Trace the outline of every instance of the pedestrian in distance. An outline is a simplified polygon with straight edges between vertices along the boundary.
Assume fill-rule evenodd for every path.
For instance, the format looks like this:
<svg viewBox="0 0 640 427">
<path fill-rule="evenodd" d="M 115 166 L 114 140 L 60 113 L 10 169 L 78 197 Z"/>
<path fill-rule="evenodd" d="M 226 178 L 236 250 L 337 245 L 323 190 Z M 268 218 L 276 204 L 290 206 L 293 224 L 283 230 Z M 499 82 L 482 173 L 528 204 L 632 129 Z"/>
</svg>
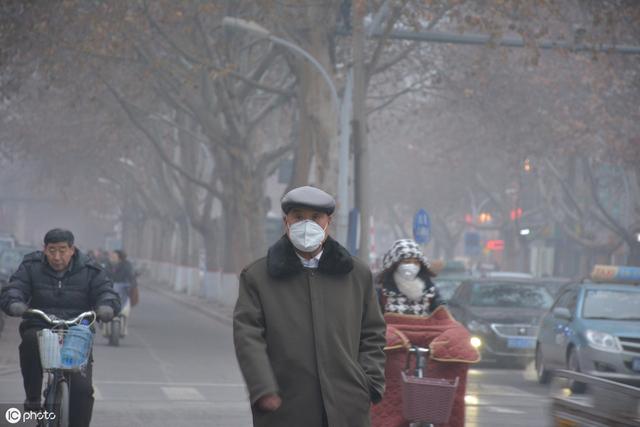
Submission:
<svg viewBox="0 0 640 427">
<path fill-rule="evenodd" d="M 371 404 L 381 400 L 384 390 L 384 365 L 385 325 L 377 300 L 371 273 L 367 265 L 350 255 L 346 249 L 328 235 L 335 204 L 333 197 L 318 188 L 306 186 L 291 190 L 281 200 L 286 234 L 268 250 L 267 256 L 256 261 L 244 269 L 240 276 L 239 296 L 235 307 L 233 324 L 236 355 L 249 392 L 254 426 L 369 427 Z"/>
<path fill-rule="evenodd" d="M 37 251 L 26 255 L 18 269 L 11 277 L 0 293 L 0 307 L 7 315 L 18 317 L 22 316 L 28 308 L 38 309 L 62 319 L 71 319 L 86 311 L 95 310 L 100 321 L 110 321 L 120 309 L 120 302 L 117 294 L 113 291 L 111 282 L 102 268 L 93 260 L 74 246 L 74 237 L 70 230 L 53 229 L 45 234 L 43 251 Z M 23 342 L 19 345 L 20 364 L 26 397 L 25 404 L 25 411 L 38 411 L 41 407 L 41 397 L 43 374 L 38 349 L 37 332 L 48 326 L 43 320 L 25 317 L 18 328 Z M 85 372 L 71 374 L 70 389 L 70 427 L 89 427 L 94 402 L 92 380 L 92 366 L 91 358 Z"/>
</svg>

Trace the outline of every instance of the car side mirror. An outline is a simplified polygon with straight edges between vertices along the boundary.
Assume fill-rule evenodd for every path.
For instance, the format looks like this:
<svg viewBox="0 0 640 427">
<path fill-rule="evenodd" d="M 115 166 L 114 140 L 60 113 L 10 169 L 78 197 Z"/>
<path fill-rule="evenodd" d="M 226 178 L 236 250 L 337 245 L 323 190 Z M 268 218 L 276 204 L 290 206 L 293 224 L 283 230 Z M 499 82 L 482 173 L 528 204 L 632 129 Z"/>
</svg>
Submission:
<svg viewBox="0 0 640 427">
<path fill-rule="evenodd" d="M 553 313 L 554 317 L 561 319 L 569 320 L 572 318 L 571 313 L 569 309 L 564 307 L 558 307 L 554 308 Z"/>
</svg>

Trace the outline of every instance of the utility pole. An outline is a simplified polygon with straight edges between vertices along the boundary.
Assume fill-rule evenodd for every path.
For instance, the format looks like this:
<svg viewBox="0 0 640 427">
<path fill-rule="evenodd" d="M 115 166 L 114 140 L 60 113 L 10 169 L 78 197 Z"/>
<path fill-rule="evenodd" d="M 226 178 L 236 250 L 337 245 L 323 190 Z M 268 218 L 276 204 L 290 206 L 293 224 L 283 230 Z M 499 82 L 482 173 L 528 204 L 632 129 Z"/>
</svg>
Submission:
<svg viewBox="0 0 640 427">
<path fill-rule="evenodd" d="M 364 64 L 365 37 L 364 28 L 364 18 L 366 11 L 366 0 L 355 0 L 352 4 L 352 44 L 353 66 L 353 123 L 353 144 L 355 153 L 354 158 L 355 192 L 355 205 L 359 210 L 360 218 L 359 222 L 360 238 L 358 256 L 369 265 L 369 232 L 370 204 L 368 171 L 369 159 L 369 148 L 367 144 L 366 115 L 366 72 Z"/>
</svg>

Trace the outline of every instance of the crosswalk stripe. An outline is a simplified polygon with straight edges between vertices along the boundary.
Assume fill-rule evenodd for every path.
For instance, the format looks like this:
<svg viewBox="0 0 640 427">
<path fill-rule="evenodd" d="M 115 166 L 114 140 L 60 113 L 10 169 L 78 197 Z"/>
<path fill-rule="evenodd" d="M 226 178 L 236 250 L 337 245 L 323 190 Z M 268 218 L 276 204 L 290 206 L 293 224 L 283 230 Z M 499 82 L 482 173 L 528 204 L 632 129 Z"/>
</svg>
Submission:
<svg viewBox="0 0 640 427">
<path fill-rule="evenodd" d="M 196 400 L 201 401 L 205 400 L 204 396 L 196 389 L 191 387 L 160 387 L 168 399 L 173 400 Z"/>
<path fill-rule="evenodd" d="M 103 396 L 101 392 L 98 387 L 94 385 L 93 384 L 94 396 L 94 400 L 103 400 Z"/>
<path fill-rule="evenodd" d="M 488 407 L 485 409 L 491 412 L 506 414 L 524 414 L 527 412 L 500 407 Z"/>
<path fill-rule="evenodd" d="M 124 385 L 157 386 L 180 387 L 218 387 L 225 388 L 223 387 L 236 388 L 243 388 L 246 386 L 242 383 L 219 383 L 197 382 L 177 382 L 155 381 L 141 381 L 119 380 L 94 380 L 94 384 Z"/>
<path fill-rule="evenodd" d="M 531 397 L 539 397 L 532 393 L 528 392 L 516 387 L 503 385 L 481 384 L 476 384 L 472 385 L 470 383 L 467 387 L 467 393 L 477 395 L 484 396 L 488 395 L 499 396 Z"/>
</svg>

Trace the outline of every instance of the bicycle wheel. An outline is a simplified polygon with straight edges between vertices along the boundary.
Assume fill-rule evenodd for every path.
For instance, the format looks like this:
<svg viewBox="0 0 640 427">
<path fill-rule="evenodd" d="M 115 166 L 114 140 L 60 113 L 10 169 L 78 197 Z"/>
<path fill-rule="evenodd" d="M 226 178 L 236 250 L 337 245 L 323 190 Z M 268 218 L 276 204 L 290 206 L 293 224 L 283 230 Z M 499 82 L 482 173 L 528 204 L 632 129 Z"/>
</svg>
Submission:
<svg viewBox="0 0 640 427">
<path fill-rule="evenodd" d="M 111 323 L 111 333 L 109 337 L 109 344 L 115 346 L 119 346 L 119 341 L 120 337 L 121 327 L 120 319 L 118 318 L 114 318 Z"/>
<path fill-rule="evenodd" d="M 46 427 L 68 427 L 69 423 L 69 387 L 67 381 L 55 379 L 47 387 L 46 391 L 44 409 L 51 414 L 55 414 L 55 417 L 46 420 L 42 420 L 39 425 Z"/>
<path fill-rule="evenodd" d="M 56 392 L 56 396 L 57 410 L 56 414 L 55 427 L 69 427 L 69 387 L 67 381 L 60 381 L 58 385 Z"/>
</svg>

